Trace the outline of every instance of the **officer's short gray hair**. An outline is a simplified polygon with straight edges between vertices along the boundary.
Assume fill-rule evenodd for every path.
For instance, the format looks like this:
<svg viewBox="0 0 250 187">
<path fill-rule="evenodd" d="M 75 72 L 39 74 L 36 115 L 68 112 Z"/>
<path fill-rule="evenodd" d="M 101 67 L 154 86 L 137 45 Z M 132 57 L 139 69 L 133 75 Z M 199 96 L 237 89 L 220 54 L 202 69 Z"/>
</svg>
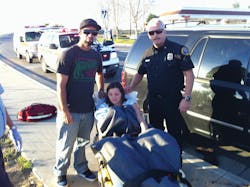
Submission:
<svg viewBox="0 0 250 187">
<path fill-rule="evenodd" d="M 147 30 L 149 30 L 150 27 L 155 26 L 159 26 L 161 30 L 162 29 L 165 29 L 165 25 L 163 21 L 158 18 L 153 18 L 148 22 L 147 26 Z"/>
</svg>

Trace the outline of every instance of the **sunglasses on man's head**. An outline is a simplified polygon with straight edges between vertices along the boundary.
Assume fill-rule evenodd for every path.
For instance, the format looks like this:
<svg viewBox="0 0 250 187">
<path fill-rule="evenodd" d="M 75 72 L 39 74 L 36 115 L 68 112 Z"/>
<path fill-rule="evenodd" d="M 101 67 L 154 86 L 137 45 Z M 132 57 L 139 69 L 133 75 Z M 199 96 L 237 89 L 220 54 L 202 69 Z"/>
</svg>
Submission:
<svg viewBox="0 0 250 187">
<path fill-rule="evenodd" d="M 83 33 L 87 35 L 90 34 L 94 35 L 95 37 L 98 33 L 98 31 L 94 30 L 83 30 Z"/>
<path fill-rule="evenodd" d="M 154 33 L 159 34 L 161 34 L 163 31 L 163 29 L 159 29 L 161 30 L 150 31 L 148 32 L 150 36 L 151 34 L 151 36 L 154 35 Z"/>
</svg>

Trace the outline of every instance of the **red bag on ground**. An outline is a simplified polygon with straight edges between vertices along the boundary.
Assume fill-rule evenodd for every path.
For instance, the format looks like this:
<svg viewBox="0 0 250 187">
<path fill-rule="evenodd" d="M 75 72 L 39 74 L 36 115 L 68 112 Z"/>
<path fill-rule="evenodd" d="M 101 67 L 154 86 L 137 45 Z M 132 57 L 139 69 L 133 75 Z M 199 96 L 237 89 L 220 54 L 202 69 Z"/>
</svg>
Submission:
<svg viewBox="0 0 250 187">
<path fill-rule="evenodd" d="M 22 109 L 18 112 L 18 120 L 31 122 L 34 121 L 38 121 L 50 118 L 56 115 L 57 111 L 57 109 L 55 106 L 47 104 L 35 103 L 34 103 Z"/>
</svg>

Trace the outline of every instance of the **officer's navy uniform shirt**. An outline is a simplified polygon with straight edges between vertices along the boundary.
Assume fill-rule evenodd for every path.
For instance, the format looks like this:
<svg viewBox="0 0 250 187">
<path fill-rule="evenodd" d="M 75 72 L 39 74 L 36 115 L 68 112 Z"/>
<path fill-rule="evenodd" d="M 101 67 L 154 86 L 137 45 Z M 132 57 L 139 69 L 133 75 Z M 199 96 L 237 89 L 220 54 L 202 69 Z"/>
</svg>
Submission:
<svg viewBox="0 0 250 187">
<path fill-rule="evenodd" d="M 183 71 L 188 70 L 194 68 L 193 64 L 188 53 L 188 49 L 185 47 L 179 44 L 166 39 L 164 46 L 158 49 L 153 46 L 146 51 L 140 65 L 139 64 L 138 73 L 142 75 L 147 74 L 149 95 L 154 96 L 152 95 L 159 94 L 165 96 L 171 94 L 179 93 L 184 87 L 184 80 Z"/>
</svg>

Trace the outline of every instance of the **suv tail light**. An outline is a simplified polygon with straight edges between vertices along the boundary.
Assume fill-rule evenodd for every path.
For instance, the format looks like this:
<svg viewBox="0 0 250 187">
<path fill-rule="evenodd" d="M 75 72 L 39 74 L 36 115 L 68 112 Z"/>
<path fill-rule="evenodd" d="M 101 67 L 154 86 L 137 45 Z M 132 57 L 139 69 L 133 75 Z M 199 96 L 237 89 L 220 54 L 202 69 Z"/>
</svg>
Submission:
<svg viewBox="0 0 250 187">
<path fill-rule="evenodd" d="M 100 52 L 102 53 L 102 57 L 103 61 L 106 61 L 110 59 L 110 52 Z"/>
</svg>

